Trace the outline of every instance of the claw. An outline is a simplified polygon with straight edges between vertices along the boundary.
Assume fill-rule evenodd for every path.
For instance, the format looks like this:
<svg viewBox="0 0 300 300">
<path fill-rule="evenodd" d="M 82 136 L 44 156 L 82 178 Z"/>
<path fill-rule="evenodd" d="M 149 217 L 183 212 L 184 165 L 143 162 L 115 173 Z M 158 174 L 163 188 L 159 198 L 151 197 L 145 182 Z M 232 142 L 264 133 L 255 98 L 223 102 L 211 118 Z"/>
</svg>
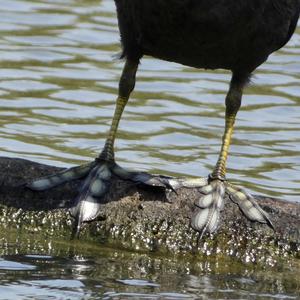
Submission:
<svg viewBox="0 0 300 300">
<path fill-rule="evenodd" d="M 83 222 L 87 222 L 96 219 L 99 214 L 101 210 L 102 203 L 101 202 L 102 198 L 108 190 L 109 186 L 109 180 L 111 177 L 111 172 L 107 163 L 102 165 L 96 165 L 90 172 L 84 183 L 82 188 L 78 196 L 74 201 L 73 207 L 70 209 L 70 213 L 75 219 L 72 237 L 78 237 Z"/>
<path fill-rule="evenodd" d="M 147 185 L 152 186 L 165 187 L 165 185 L 159 178 L 146 173 L 136 173 L 131 179 L 131 180 L 139 183 L 143 183 Z"/>
<path fill-rule="evenodd" d="M 158 187 L 161 187 L 172 190 L 176 193 L 175 189 L 174 188 L 171 183 L 171 177 L 163 176 L 157 176 L 153 175 L 143 172 L 136 172 L 127 170 L 120 167 L 119 167 L 116 163 L 112 169 L 112 172 L 119 177 L 125 180 L 130 180 L 138 183 L 142 183 L 146 185 Z"/>
<path fill-rule="evenodd" d="M 122 168 L 116 164 L 112 167 L 112 172 L 119 177 L 125 180 L 130 180 L 138 183 L 142 183 L 146 185 L 165 188 L 170 190 L 177 194 L 176 190 L 183 187 L 188 188 L 202 187 L 208 184 L 208 180 L 205 178 L 188 178 L 190 179 L 182 178 L 174 178 L 167 176 L 158 175 L 154 175 L 143 172 L 136 172 L 127 170 Z"/>
<path fill-rule="evenodd" d="M 43 177 L 36 180 L 34 180 L 30 183 L 26 184 L 26 188 L 27 187 L 32 190 L 41 191 L 54 187 L 69 181 L 81 178 L 87 175 L 88 173 L 94 165 L 94 162 L 79 166 L 78 166 L 64 170 L 56 174 L 48 176 Z"/>
<path fill-rule="evenodd" d="M 274 227 L 267 212 L 266 212 L 260 207 L 256 201 L 253 196 L 252 196 L 242 189 L 234 187 L 231 185 L 227 184 L 226 186 L 226 190 L 228 193 L 232 201 L 237 204 L 246 217 L 252 221 L 256 221 L 264 224 L 268 224 L 274 231 Z"/>
<path fill-rule="evenodd" d="M 160 176 L 156 176 L 146 173 L 140 172 L 142 173 L 135 173 L 135 174 L 130 180 L 140 183 L 142 183 L 150 186 L 166 188 L 169 189 L 174 190 L 172 186 L 169 181 L 169 177 Z"/>
<path fill-rule="evenodd" d="M 200 232 L 201 232 L 200 240 L 205 232 L 213 233 L 218 228 L 220 213 L 224 206 L 225 186 L 223 182 L 218 180 L 214 180 L 208 185 L 206 185 L 200 189 L 202 191 L 206 194 L 200 198 L 195 204 L 198 208 L 192 217 L 191 224 L 192 228 Z"/>
</svg>

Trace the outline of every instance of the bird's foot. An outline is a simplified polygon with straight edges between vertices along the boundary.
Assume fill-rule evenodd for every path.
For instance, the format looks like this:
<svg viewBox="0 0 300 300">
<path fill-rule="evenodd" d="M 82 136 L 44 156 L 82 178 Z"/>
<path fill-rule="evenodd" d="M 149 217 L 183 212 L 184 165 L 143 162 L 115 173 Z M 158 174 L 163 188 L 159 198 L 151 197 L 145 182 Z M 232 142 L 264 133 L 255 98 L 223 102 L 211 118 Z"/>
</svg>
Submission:
<svg viewBox="0 0 300 300">
<path fill-rule="evenodd" d="M 204 195 L 195 202 L 196 208 L 191 220 L 191 226 L 193 228 L 201 233 L 200 240 L 206 232 L 213 233 L 218 227 L 220 216 L 220 214 L 224 207 L 225 194 L 227 194 L 232 201 L 239 206 L 240 209 L 249 220 L 266 224 L 274 229 L 273 225 L 267 213 L 259 206 L 254 197 L 242 189 L 236 187 L 225 180 L 215 179 L 209 179 L 209 183 L 201 188 L 200 190 Z"/>
<path fill-rule="evenodd" d="M 73 234 L 73 237 L 77 237 L 81 228 L 83 222 L 87 222 L 96 219 L 101 212 L 102 205 L 105 204 L 103 200 L 106 194 L 109 189 L 112 176 L 113 175 L 124 180 L 128 180 L 138 184 L 141 184 L 153 187 L 163 188 L 165 190 L 174 191 L 181 187 L 201 187 L 207 184 L 207 179 L 203 178 L 195 179 L 177 179 L 165 176 L 153 175 L 143 172 L 137 172 L 128 170 L 121 167 L 113 161 L 108 161 L 100 159 L 96 159 L 95 161 L 84 165 L 70 168 L 49 176 L 44 177 L 34 180 L 26 185 L 29 189 L 37 191 L 43 191 L 62 184 L 76 179 L 85 178 L 78 195 L 74 200 L 70 209 L 70 213 L 75 219 Z"/>
<path fill-rule="evenodd" d="M 70 213 L 75 219 L 73 234 L 73 236 L 78 236 L 82 223 L 93 220 L 98 216 L 101 210 L 101 202 L 110 185 L 111 171 L 110 169 L 111 163 L 106 162 L 100 163 L 98 161 L 94 161 L 87 164 L 66 169 L 55 174 L 37 179 L 25 185 L 30 189 L 36 191 L 44 191 L 59 185 L 78 179 L 85 178 L 78 195 L 71 204 Z"/>
</svg>

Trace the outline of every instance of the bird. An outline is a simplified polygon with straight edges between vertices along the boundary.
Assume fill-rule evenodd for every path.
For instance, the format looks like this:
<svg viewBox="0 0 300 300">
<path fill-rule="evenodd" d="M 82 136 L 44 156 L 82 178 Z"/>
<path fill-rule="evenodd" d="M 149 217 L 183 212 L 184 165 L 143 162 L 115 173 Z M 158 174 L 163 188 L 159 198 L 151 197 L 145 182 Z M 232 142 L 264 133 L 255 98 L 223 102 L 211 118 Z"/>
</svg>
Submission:
<svg viewBox="0 0 300 300">
<path fill-rule="evenodd" d="M 236 117 L 242 102 L 243 92 L 256 68 L 266 61 L 270 54 L 283 47 L 290 39 L 295 31 L 300 11 L 300 0 L 114 0 L 116 9 L 122 50 L 120 58 L 126 61 L 120 78 L 115 110 L 103 149 L 95 160 L 87 164 L 70 168 L 49 176 L 35 179 L 27 184 L 28 188 L 39 191 L 48 189 L 68 181 L 80 178 L 86 178 L 70 210 L 75 219 L 73 235 L 78 237 L 82 224 L 95 219 L 101 210 L 101 201 L 109 189 L 112 175 L 135 182 L 176 191 L 180 187 L 197 187 L 203 193 L 195 203 L 195 208 L 190 221 L 191 227 L 202 234 L 215 232 L 219 225 L 220 215 L 224 207 L 225 193 L 235 203 L 249 220 L 262 223 L 274 228 L 269 216 L 258 204 L 253 196 L 243 189 L 232 184 L 226 179 L 226 164 Z M 166 176 L 153 175 L 145 172 L 127 170 L 115 162 L 114 145 L 120 120 L 131 93 L 134 90 L 138 68 L 143 56 L 151 56 L 158 59 L 177 63 L 197 69 L 228 69 L 232 75 L 225 101 L 225 120 L 224 133 L 218 159 L 212 171 L 208 176 L 191 179 L 178 179 Z"/>
</svg>

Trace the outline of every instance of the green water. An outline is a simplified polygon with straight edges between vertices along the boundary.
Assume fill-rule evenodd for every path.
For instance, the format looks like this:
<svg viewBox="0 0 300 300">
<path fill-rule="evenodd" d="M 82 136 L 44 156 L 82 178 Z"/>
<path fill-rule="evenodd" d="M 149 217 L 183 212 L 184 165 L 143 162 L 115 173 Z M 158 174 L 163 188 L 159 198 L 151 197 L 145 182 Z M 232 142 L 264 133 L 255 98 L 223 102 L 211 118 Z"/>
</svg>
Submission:
<svg viewBox="0 0 300 300">
<path fill-rule="evenodd" d="M 100 247 L 96 245 L 78 242 L 74 243 L 65 241 L 41 241 L 37 235 L 16 236 L 15 233 L 10 233 L 9 237 L 4 237 L 1 233 L 0 264 L 0 299 L 146 299 L 161 299 L 165 300 L 200 299 L 299 299 L 300 287 L 300 264 L 278 266 L 265 268 L 251 264 L 242 264 L 233 260 L 213 259 L 203 262 L 190 259 L 157 256 L 152 253 L 134 253 Z"/>
<path fill-rule="evenodd" d="M 0 92 L 1 100 L 0 155 L 21 157 L 49 164 L 68 166 L 92 160 L 101 150 L 113 111 L 119 78 L 123 63 L 113 59 L 113 55 L 120 51 L 116 16 L 113 0 L 99 1 L 17 1 L 0 1 Z M 122 119 L 117 141 L 116 157 L 123 166 L 165 174 L 203 176 L 210 173 L 217 159 L 224 122 L 224 98 L 227 91 L 230 74 L 222 71 L 217 72 L 198 70 L 145 57 L 140 66 L 136 88 Z M 253 192 L 299 201 L 300 189 L 300 103 L 299 99 L 300 55 L 300 37 L 298 31 L 288 46 L 271 57 L 256 73 L 251 86 L 247 89 L 238 119 L 229 161 L 228 177 Z"/>
<path fill-rule="evenodd" d="M 39 0 L 0 0 L 0 156 L 25 158 L 52 165 L 69 166 L 91 160 L 100 152 L 112 116 L 119 78 L 124 62 L 113 59 L 113 55 L 120 51 L 116 17 L 113 0 Z M 24 245 L 24 238 L 19 242 L 6 242 L 7 236 L 2 237 L 2 262 L 0 259 L 0 296 L 7 292 L 5 299 L 19 298 L 38 299 L 80 299 L 99 296 L 105 299 L 125 299 L 133 297 L 151 299 L 208 299 L 297 299 L 300 284 L 295 271 L 267 271 L 265 276 L 242 265 L 236 270 L 213 263 L 200 263 L 194 269 L 192 263 L 110 250 L 91 251 L 84 248 L 78 248 L 75 256 L 69 255 L 69 250 L 59 244 L 44 246 Z M 162 174 L 204 176 L 210 173 L 217 159 L 223 129 L 224 101 L 231 74 L 223 71 L 202 71 L 145 57 L 142 62 L 137 77 L 136 88 L 122 118 L 116 144 L 116 159 L 123 166 Z M 228 164 L 228 177 L 251 192 L 282 198 L 293 201 L 300 201 L 300 89 L 299 85 L 300 69 L 300 27 L 293 38 L 285 48 L 270 57 L 269 61 L 258 69 L 251 85 L 246 91 L 239 114 Z M 17 262 L 21 263 L 14 269 L 9 269 Z"/>
</svg>

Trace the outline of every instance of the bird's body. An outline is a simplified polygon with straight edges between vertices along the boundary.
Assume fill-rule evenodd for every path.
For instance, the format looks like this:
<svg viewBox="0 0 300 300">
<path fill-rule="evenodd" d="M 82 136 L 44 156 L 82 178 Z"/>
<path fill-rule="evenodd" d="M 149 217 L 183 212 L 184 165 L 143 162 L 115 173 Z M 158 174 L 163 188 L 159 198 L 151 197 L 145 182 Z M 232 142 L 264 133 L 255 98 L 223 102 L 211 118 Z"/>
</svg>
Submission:
<svg viewBox="0 0 300 300">
<path fill-rule="evenodd" d="M 300 7 L 300 0 L 150 0 L 115 0 L 118 15 L 119 25 L 123 47 L 123 56 L 133 59 L 141 58 L 144 54 L 165 60 L 179 63 L 197 68 L 214 69 L 221 68 L 239 72 L 242 71 L 251 72 L 268 58 L 269 54 L 277 50 L 287 43 L 295 29 L 299 15 Z"/>
<path fill-rule="evenodd" d="M 122 57 L 126 59 L 125 65 L 120 80 L 115 112 L 104 147 L 98 158 L 90 164 L 64 171 L 60 174 L 35 181 L 28 186 L 36 190 L 43 190 L 69 180 L 86 176 L 86 180 L 78 196 L 75 200 L 72 212 L 76 220 L 75 232 L 78 233 L 82 222 L 95 219 L 101 210 L 101 203 L 109 187 L 110 178 L 113 174 L 123 179 L 173 190 L 182 186 L 193 187 L 199 184 L 204 195 L 196 202 L 191 224 L 194 229 L 203 232 L 214 232 L 217 228 L 220 214 L 224 206 L 225 193 L 229 194 L 231 200 L 236 203 L 248 219 L 266 224 L 273 227 L 268 214 L 261 209 L 253 197 L 245 191 L 230 184 L 226 178 L 226 163 L 236 115 L 240 107 L 243 91 L 253 71 L 268 58 L 271 53 L 284 46 L 290 39 L 296 27 L 300 10 L 300 0 L 115 0 L 123 49 Z M 144 173 L 128 171 L 118 166 L 114 158 L 114 142 L 121 115 L 134 88 L 139 63 L 143 55 L 147 55 L 197 68 L 214 69 L 222 68 L 232 71 L 232 78 L 226 98 L 225 128 L 218 161 L 209 177 L 199 180 L 177 180 Z"/>
</svg>

